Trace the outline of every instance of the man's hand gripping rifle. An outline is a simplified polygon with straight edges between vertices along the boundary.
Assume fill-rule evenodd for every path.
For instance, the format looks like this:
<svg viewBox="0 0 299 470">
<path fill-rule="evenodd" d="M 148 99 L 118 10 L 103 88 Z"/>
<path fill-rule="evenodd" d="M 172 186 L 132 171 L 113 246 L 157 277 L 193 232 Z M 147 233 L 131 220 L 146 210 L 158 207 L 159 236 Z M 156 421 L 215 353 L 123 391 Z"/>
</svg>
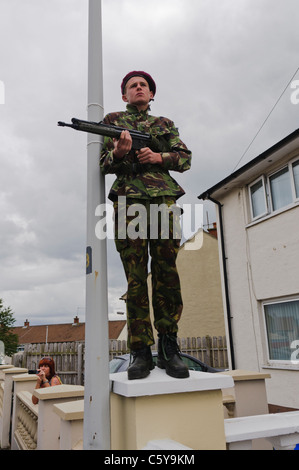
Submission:
<svg viewBox="0 0 299 470">
<path fill-rule="evenodd" d="M 111 125 L 104 124 L 103 122 L 99 122 L 99 123 L 81 120 L 76 118 L 71 118 L 72 124 L 68 124 L 60 121 L 58 122 L 58 126 L 69 127 L 79 131 L 105 136 L 113 138 L 119 139 L 122 131 L 127 130 L 130 134 L 132 138 L 132 150 L 140 150 L 141 148 L 148 147 L 154 152 L 160 153 L 161 152 L 170 152 L 170 147 L 165 138 L 163 139 L 159 139 L 152 136 L 148 133 L 146 133 L 135 130 L 123 128 Z"/>
</svg>

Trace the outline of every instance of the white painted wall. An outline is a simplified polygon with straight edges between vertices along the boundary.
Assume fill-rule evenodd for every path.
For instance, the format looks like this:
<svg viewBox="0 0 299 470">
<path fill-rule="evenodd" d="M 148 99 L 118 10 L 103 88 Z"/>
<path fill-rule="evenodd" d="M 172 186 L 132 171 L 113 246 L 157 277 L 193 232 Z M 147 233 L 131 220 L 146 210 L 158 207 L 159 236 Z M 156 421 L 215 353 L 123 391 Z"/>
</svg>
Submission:
<svg viewBox="0 0 299 470">
<path fill-rule="evenodd" d="M 254 224 L 249 224 L 247 190 L 243 187 L 229 192 L 225 197 L 221 198 L 223 217 L 225 243 L 232 321 L 232 325 L 236 364 L 236 368 L 258 371 L 265 371 L 264 366 L 268 367 L 267 358 L 266 337 L 263 318 L 262 301 L 269 300 L 282 300 L 299 294 L 299 205 L 271 216 Z M 299 409 L 299 396 L 298 392 L 299 378 L 299 367 L 295 371 L 293 366 L 267 369 L 273 378 L 267 381 L 268 402 Z"/>
</svg>

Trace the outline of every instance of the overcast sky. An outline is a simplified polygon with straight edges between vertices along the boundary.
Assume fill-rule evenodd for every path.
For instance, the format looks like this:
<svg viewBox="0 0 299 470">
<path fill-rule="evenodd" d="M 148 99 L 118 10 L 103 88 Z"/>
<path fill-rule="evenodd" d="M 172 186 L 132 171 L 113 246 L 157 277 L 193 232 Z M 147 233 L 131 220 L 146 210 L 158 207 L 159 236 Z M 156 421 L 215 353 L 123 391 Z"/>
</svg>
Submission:
<svg viewBox="0 0 299 470">
<path fill-rule="evenodd" d="M 86 177 L 87 135 L 57 127 L 57 120 L 69 121 L 72 116 L 87 119 L 88 0 L 0 0 L 0 85 L 5 91 L 0 107 L 1 136 L 0 155 L 0 298 L 13 310 L 17 325 L 22 325 L 26 318 L 33 324 L 71 322 L 77 313 L 81 321 L 85 321 Z M 240 167 L 298 128 L 299 105 L 292 104 L 289 80 L 299 80 L 299 73 L 293 77 L 299 65 L 299 0 L 136 0 L 102 0 L 103 32 L 104 108 L 106 113 L 125 109 L 120 92 L 120 84 L 124 75 L 131 70 L 145 70 L 153 76 L 157 84 L 157 94 L 151 108 L 152 114 L 167 116 L 175 122 L 183 140 L 193 153 L 192 169 L 184 174 L 172 174 L 187 191 L 180 204 L 199 204 L 199 194 L 231 173 L 238 163 Z M 124 309 L 124 302 L 117 300 L 126 290 L 125 277 L 113 244 L 108 242 L 109 314 Z M 241 157 L 284 90 L 282 97 L 251 147 L 239 163 Z M 209 212 L 209 220 L 214 221 L 214 209 L 209 205 L 203 209 Z M 106 181 L 108 191 L 113 180 L 110 176 Z"/>
</svg>

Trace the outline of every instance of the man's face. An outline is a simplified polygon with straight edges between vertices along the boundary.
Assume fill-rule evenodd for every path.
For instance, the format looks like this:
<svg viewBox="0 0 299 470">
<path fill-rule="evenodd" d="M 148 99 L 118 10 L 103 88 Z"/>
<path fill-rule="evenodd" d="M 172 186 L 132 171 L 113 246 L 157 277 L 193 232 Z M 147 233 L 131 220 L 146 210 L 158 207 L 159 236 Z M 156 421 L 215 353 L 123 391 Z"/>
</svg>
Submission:
<svg viewBox="0 0 299 470">
<path fill-rule="evenodd" d="M 146 109 L 150 101 L 153 97 L 152 91 L 150 91 L 148 83 L 143 77 L 133 77 L 127 81 L 127 85 L 126 83 L 125 93 L 122 97 L 123 101 L 136 106 L 139 110 Z"/>
</svg>

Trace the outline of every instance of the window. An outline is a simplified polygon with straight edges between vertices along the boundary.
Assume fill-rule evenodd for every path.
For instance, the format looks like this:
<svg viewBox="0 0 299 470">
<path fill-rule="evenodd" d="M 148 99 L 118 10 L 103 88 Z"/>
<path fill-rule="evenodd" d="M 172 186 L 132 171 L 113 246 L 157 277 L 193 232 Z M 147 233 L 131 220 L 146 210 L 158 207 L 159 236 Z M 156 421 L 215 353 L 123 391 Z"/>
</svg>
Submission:
<svg viewBox="0 0 299 470">
<path fill-rule="evenodd" d="M 270 184 L 271 195 L 272 205 L 274 211 L 288 205 L 293 202 L 290 176 L 288 166 L 273 175 L 269 178 Z"/>
<path fill-rule="evenodd" d="M 269 361 L 292 361 L 292 354 L 294 351 L 293 345 L 296 344 L 299 339 L 299 300 L 292 301 L 289 301 L 263 304 L 264 310 L 268 349 Z"/>
<path fill-rule="evenodd" d="M 252 218 L 255 219 L 264 215 L 268 212 L 266 198 L 264 178 L 262 177 L 257 181 L 250 185 L 249 189 L 250 193 L 251 208 L 252 214 Z"/>
<path fill-rule="evenodd" d="M 293 174 L 294 181 L 295 191 L 296 198 L 299 198 L 299 160 L 298 160 L 292 164 Z"/>
<path fill-rule="evenodd" d="M 299 161 L 297 156 L 297 159 L 290 162 L 284 167 L 267 177 L 262 176 L 250 184 L 248 188 L 251 212 L 251 216 L 253 221 L 266 215 L 271 212 L 274 212 L 283 208 L 299 202 Z"/>
</svg>

